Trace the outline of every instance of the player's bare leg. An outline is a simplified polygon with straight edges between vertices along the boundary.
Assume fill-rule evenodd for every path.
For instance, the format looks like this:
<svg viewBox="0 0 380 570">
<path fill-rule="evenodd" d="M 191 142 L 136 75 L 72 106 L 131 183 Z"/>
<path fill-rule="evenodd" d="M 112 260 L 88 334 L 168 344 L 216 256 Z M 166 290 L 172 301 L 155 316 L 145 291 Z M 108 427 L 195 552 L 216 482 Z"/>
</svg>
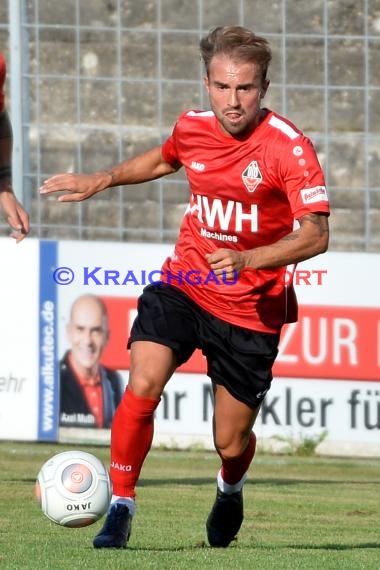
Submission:
<svg viewBox="0 0 380 570">
<path fill-rule="evenodd" d="M 131 347 L 131 363 L 129 383 L 126 391 L 114 415 L 111 434 L 111 465 L 110 472 L 113 488 L 113 495 L 105 524 L 94 540 L 94 548 L 125 548 L 131 533 L 131 525 L 135 510 L 135 488 L 144 460 L 151 447 L 153 436 L 153 427 L 154 413 L 159 403 L 162 392 L 166 384 L 176 367 L 175 359 L 172 351 L 167 347 L 156 343 L 144 341 L 135 341 Z"/>
<path fill-rule="evenodd" d="M 216 547 L 227 547 L 236 536 L 241 526 L 244 517 L 242 489 L 246 478 L 248 469 L 255 453 L 256 441 L 255 433 L 251 432 L 260 408 L 253 409 L 232 397 L 224 387 L 219 385 L 214 385 L 215 406 L 214 410 L 213 429 L 215 447 L 222 461 L 222 465 L 217 478 L 217 495 L 212 509 L 206 523 L 207 534 L 210 545 Z"/>
</svg>

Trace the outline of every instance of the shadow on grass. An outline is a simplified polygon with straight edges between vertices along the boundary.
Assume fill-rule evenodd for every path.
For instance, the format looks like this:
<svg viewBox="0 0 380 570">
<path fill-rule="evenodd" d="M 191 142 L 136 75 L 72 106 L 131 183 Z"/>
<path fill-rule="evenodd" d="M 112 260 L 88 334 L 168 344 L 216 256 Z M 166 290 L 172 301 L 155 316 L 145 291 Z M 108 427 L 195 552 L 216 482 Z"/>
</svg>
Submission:
<svg viewBox="0 0 380 570">
<path fill-rule="evenodd" d="M 216 550 L 214 551 L 222 552 L 237 548 L 240 550 L 289 550 L 315 550 L 338 551 L 345 551 L 365 549 L 380 549 L 380 543 L 344 544 L 332 544 L 310 545 L 295 545 L 291 544 L 287 545 L 241 545 L 236 542 L 231 544 L 227 549 L 222 548 L 218 549 L 212 548 L 204 541 L 197 544 L 184 546 L 170 547 L 138 547 L 128 546 L 125 551 L 138 552 L 188 552 L 197 551 L 203 549 Z"/>
<path fill-rule="evenodd" d="M 380 541 L 379 543 L 375 543 L 349 544 L 351 545 L 343 544 L 337 544 L 315 545 L 287 545 L 287 548 L 295 549 L 300 550 L 334 550 L 341 551 L 345 550 L 368 549 L 380 549 Z"/>
<path fill-rule="evenodd" d="M 380 480 L 349 480 L 313 479 L 267 478 L 256 479 L 254 475 L 246 481 L 245 485 L 251 485 L 255 486 L 266 485 L 285 486 L 310 485 L 380 485 Z M 142 477 L 138 483 L 138 487 L 155 487 L 179 485 L 199 486 L 215 484 L 216 476 L 211 477 L 191 478 L 146 478 Z M 3 477 L 0 481 L 7 482 L 18 482 L 35 483 L 35 478 L 26 477 L 19 478 Z"/>
<path fill-rule="evenodd" d="M 253 475 L 251 478 L 246 481 L 245 485 L 251 485 L 255 486 L 266 485 L 284 486 L 309 485 L 380 485 L 380 481 L 353 480 L 354 481 L 323 479 L 303 479 L 271 478 L 255 479 Z M 139 487 L 158 486 L 187 485 L 196 486 L 215 484 L 216 477 L 203 478 L 166 478 L 165 480 L 152 478 L 141 478 L 138 484 Z"/>
</svg>

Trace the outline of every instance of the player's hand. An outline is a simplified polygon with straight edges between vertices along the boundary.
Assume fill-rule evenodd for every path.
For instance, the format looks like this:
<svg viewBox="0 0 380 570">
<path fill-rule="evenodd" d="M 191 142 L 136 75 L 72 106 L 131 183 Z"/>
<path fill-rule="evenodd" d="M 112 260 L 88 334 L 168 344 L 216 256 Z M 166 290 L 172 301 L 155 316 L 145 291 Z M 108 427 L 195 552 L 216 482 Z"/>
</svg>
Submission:
<svg viewBox="0 0 380 570">
<path fill-rule="evenodd" d="M 57 192 L 61 192 L 65 193 L 58 197 L 58 201 L 63 202 L 75 202 L 82 201 L 89 198 L 98 192 L 106 188 L 112 178 L 110 174 L 106 172 L 98 172 L 100 173 L 88 174 L 60 173 L 51 177 L 44 182 L 40 188 L 40 194 L 49 194 Z"/>
<path fill-rule="evenodd" d="M 241 252 L 224 248 L 222 248 L 215 251 L 210 254 L 206 254 L 206 259 L 215 275 L 219 277 L 224 275 L 226 279 L 235 279 L 237 274 L 245 267 L 245 257 L 244 252 Z"/>
<path fill-rule="evenodd" d="M 29 232 L 29 217 L 27 213 L 19 202 L 14 194 L 12 190 L 4 190 L 0 192 L 0 207 L 8 223 L 12 230 L 10 236 L 15 239 L 17 243 L 23 240 Z"/>
</svg>

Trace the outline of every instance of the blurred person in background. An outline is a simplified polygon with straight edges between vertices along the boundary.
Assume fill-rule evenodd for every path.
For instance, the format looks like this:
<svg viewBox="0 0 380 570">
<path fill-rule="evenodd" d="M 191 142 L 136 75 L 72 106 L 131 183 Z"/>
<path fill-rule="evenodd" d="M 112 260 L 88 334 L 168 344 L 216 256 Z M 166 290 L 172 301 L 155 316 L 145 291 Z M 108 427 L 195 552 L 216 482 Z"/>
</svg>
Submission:
<svg viewBox="0 0 380 570">
<path fill-rule="evenodd" d="M 5 97 L 4 88 L 6 76 L 6 64 L 4 55 L 0 51 L 0 210 L 10 227 L 12 231 L 10 235 L 19 243 L 29 232 L 29 216 L 17 199 L 12 188 L 12 153 L 13 143 L 12 128 L 8 113 L 5 107 Z"/>
</svg>

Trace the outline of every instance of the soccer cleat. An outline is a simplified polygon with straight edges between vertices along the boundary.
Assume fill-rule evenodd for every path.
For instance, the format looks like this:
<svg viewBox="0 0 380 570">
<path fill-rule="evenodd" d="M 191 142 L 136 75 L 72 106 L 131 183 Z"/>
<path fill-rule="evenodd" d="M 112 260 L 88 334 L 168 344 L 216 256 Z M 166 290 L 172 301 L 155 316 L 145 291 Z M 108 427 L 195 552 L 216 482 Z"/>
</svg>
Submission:
<svg viewBox="0 0 380 570">
<path fill-rule="evenodd" d="M 218 487 L 215 501 L 206 523 L 206 527 L 209 544 L 213 547 L 227 547 L 236 536 L 240 528 L 244 518 L 243 507 L 243 498 L 242 491 L 230 494 L 223 493 Z"/>
<path fill-rule="evenodd" d="M 126 548 L 131 532 L 131 527 L 132 517 L 127 505 L 120 503 L 115 503 L 111 506 L 104 524 L 101 530 L 95 537 L 93 541 L 93 546 L 96 548 Z"/>
</svg>

